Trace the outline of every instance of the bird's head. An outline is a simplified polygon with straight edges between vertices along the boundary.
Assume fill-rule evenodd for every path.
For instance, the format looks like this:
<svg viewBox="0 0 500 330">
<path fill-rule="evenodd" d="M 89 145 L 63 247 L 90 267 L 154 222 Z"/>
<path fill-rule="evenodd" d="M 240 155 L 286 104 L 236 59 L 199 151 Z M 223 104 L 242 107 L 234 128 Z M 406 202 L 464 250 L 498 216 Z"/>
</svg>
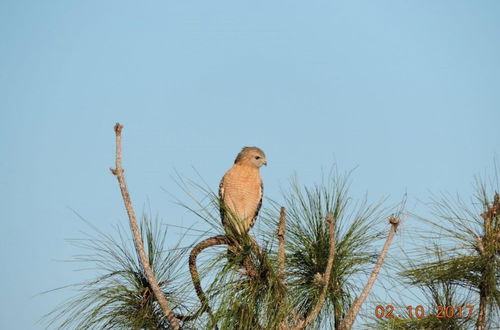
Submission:
<svg viewBox="0 0 500 330">
<path fill-rule="evenodd" d="M 241 151 L 237 156 L 235 160 L 235 164 L 250 165 L 259 168 L 263 165 L 267 165 L 267 162 L 265 154 L 260 148 L 254 147 L 244 147 Z"/>
</svg>

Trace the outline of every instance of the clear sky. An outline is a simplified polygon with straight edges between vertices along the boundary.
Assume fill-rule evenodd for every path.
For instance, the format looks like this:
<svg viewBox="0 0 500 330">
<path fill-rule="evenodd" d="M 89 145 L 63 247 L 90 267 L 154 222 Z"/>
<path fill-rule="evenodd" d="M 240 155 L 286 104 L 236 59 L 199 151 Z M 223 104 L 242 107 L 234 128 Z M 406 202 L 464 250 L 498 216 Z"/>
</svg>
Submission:
<svg viewBox="0 0 500 330">
<path fill-rule="evenodd" d="M 198 221 L 174 203 L 165 190 L 184 199 L 171 177 L 175 170 L 189 177 L 195 177 L 193 166 L 214 190 L 242 146 L 257 145 L 266 151 L 269 165 L 262 170 L 267 196 L 278 200 L 280 189 L 295 171 L 306 185 L 318 181 L 320 170 L 336 162 L 342 171 L 358 166 L 353 175 L 352 196 L 361 197 L 366 191 L 372 201 L 384 196 L 396 202 L 406 190 L 413 211 L 426 212 L 418 200 L 426 200 L 430 192 L 449 191 L 470 194 L 474 175 L 488 170 L 500 151 L 500 1 L 425 0 L 413 1 L 124 1 L 47 1 L 1 0 L 0 7 L 0 185 L 1 214 L 0 329 L 37 329 L 36 320 L 72 292 L 33 297 L 42 291 L 88 278 L 93 272 L 76 272 L 77 264 L 58 262 L 79 252 L 64 240 L 81 236 L 86 227 L 73 213 L 72 208 L 105 232 L 113 231 L 114 224 L 127 222 L 115 178 L 108 172 L 114 161 L 114 122 L 124 123 L 124 164 L 132 197 L 139 213 L 147 202 L 168 224 L 189 225 Z"/>
</svg>

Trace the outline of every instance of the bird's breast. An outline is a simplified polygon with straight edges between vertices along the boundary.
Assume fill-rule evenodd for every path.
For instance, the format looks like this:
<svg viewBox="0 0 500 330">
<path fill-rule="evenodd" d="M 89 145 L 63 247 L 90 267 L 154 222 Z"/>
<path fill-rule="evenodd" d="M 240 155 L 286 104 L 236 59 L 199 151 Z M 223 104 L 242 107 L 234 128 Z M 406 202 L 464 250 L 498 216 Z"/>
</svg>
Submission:
<svg viewBox="0 0 500 330">
<path fill-rule="evenodd" d="M 254 217 L 258 206 L 262 197 L 261 180 L 258 169 L 248 169 L 250 170 L 235 168 L 233 168 L 225 174 L 223 185 L 224 187 L 224 194 L 223 198 L 225 203 L 238 218 L 247 221 Z"/>
</svg>

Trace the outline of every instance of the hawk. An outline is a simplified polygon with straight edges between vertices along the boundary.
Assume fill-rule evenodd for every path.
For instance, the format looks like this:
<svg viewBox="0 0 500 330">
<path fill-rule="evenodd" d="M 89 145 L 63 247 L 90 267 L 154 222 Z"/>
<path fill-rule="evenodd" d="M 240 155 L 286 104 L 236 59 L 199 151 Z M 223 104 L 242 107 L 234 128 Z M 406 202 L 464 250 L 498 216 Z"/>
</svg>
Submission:
<svg viewBox="0 0 500 330">
<path fill-rule="evenodd" d="M 221 203 L 220 210 L 222 223 L 227 233 L 239 234 L 243 233 L 247 233 L 254 224 L 262 204 L 263 190 L 263 184 L 259 170 L 262 165 L 267 165 L 266 157 L 263 151 L 256 147 L 244 147 L 237 156 L 232 167 L 226 172 L 221 181 L 219 187 L 219 196 Z"/>
</svg>

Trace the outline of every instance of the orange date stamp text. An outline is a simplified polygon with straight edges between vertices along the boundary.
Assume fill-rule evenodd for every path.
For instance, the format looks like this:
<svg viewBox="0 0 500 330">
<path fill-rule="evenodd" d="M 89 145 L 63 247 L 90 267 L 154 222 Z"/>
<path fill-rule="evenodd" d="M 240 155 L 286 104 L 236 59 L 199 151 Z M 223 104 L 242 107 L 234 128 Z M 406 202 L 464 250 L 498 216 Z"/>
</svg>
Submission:
<svg viewBox="0 0 500 330">
<path fill-rule="evenodd" d="M 430 314 L 425 310 L 424 306 L 420 305 L 416 306 L 406 306 L 405 310 L 406 314 L 398 313 L 402 311 L 394 309 L 396 308 L 392 305 L 377 305 L 375 308 L 375 316 L 380 319 L 385 318 L 389 319 L 396 318 L 406 318 L 404 317 L 421 319 L 425 317 L 432 316 L 439 318 L 469 318 L 473 315 L 474 305 L 454 306 L 437 306 L 431 310 Z"/>
</svg>

